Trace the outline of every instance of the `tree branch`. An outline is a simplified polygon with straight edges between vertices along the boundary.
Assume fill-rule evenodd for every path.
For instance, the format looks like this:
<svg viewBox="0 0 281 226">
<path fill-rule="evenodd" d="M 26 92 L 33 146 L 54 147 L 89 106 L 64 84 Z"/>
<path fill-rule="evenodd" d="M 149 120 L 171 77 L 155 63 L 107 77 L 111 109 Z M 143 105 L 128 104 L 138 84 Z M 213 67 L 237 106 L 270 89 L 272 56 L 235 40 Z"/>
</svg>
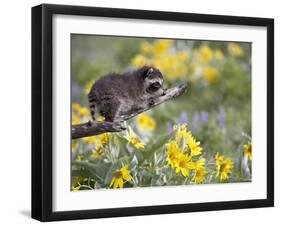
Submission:
<svg viewBox="0 0 281 226">
<path fill-rule="evenodd" d="M 120 112 L 120 116 L 121 122 L 105 122 L 107 121 L 100 122 L 94 121 L 90 121 L 86 123 L 76 125 L 72 125 L 72 139 L 76 139 L 84 137 L 97 135 L 108 132 L 119 132 L 126 129 L 127 128 L 122 125 L 122 121 L 126 121 L 131 118 L 156 106 L 169 100 L 179 96 L 183 94 L 186 90 L 187 86 L 185 85 L 180 85 L 166 90 L 165 95 L 154 98 L 149 104 L 145 104 L 144 106 L 134 110 L 135 111 L 127 112 Z"/>
</svg>

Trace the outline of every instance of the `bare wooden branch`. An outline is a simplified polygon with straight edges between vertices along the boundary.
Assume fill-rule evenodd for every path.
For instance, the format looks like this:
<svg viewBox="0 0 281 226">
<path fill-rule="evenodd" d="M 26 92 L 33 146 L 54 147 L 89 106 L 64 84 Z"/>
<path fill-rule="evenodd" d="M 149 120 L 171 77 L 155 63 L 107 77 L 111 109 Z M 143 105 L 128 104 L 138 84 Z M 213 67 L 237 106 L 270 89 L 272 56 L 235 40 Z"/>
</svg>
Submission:
<svg viewBox="0 0 281 226">
<path fill-rule="evenodd" d="M 89 122 L 81 124 L 76 125 L 72 125 L 72 139 L 76 139 L 84 137 L 97 135 L 108 132 L 119 132 L 126 129 L 126 127 L 122 126 L 122 123 L 118 122 L 110 122 L 102 121 L 104 122 L 93 121 L 89 121 Z"/>
<path fill-rule="evenodd" d="M 144 106 L 134 110 L 135 111 L 127 112 L 121 112 L 120 115 L 120 122 L 105 122 L 107 121 L 100 122 L 94 121 L 90 121 L 86 123 L 76 125 L 72 125 L 72 139 L 76 139 L 89 136 L 93 136 L 108 132 L 119 132 L 126 129 L 126 127 L 124 127 L 122 122 L 127 120 L 131 118 L 156 106 L 181 95 L 186 91 L 187 86 L 185 85 L 180 85 L 166 90 L 165 95 L 157 97 L 153 99 L 148 103 L 150 104 L 145 104 Z"/>
</svg>

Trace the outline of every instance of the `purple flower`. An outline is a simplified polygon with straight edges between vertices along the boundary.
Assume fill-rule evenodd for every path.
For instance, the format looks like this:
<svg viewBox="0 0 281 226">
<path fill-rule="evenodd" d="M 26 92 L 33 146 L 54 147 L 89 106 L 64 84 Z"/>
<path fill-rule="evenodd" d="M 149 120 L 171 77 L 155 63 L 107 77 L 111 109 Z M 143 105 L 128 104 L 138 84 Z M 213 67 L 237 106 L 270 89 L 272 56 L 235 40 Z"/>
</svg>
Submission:
<svg viewBox="0 0 281 226">
<path fill-rule="evenodd" d="M 199 122 L 200 117 L 198 112 L 196 111 L 193 116 L 192 125 L 193 130 L 198 130 L 199 128 L 198 124 Z"/>
<path fill-rule="evenodd" d="M 224 126 L 225 122 L 225 112 L 223 107 L 220 107 L 219 111 L 217 115 L 216 120 L 217 125 L 221 130 Z"/>
<path fill-rule="evenodd" d="M 181 112 L 181 114 L 178 120 L 179 125 L 180 124 L 183 124 L 184 123 L 188 125 L 189 123 L 189 122 L 186 112 Z"/>
<path fill-rule="evenodd" d="M 167 125 L 167 129 L 169 133 L 172 133 L 173 131 L 173 126 L 171 122 L 168 122 Z"/>
<path fill-rule="evenodd" d="M 204 111 L 201 111 L 200 116 L 201 120 L 203 124 L 207 123 L 208 119 L 208 112 Z"/>
</svg>

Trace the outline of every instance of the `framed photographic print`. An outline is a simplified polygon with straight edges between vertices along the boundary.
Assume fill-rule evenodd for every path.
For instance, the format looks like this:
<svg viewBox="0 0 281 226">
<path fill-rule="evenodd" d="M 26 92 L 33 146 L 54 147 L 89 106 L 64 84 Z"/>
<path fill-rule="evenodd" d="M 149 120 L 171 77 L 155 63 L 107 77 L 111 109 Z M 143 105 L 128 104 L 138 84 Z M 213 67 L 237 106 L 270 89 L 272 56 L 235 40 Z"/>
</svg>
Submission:
<svg viewBox="0 0 281 226">
<path fill-rule="evenodd" d="M 32 217 L 41 221 L 111 217 L 246 208 L 274 206 L 274 23 L 273 19 L 152 11 L 43 4 L 32 8 Z"/>
</svg>

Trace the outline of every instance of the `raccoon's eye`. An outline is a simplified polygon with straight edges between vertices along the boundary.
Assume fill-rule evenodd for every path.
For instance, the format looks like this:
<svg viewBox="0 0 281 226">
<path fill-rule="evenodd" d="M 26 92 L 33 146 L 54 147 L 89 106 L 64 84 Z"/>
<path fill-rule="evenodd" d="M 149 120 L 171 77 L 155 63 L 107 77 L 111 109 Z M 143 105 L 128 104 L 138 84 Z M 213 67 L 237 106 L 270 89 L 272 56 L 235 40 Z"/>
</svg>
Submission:
<svg viewBox="0 0 281 226">
<path fill-rule="evenodd" d="M 161 86 L 162 85 L 158 82 L 154 82 L 156 83 L 152 83 L 151 86 L 154 88 L 160 88 Z"/>
<path fill-rule="evenodd" d="M 154 82 L 156 83 L 152 83 L 150 86 L 150 90 L 153 91 L 157 91 L 161 86 L 162 85 L 158 82 Z"/>
</svg>

